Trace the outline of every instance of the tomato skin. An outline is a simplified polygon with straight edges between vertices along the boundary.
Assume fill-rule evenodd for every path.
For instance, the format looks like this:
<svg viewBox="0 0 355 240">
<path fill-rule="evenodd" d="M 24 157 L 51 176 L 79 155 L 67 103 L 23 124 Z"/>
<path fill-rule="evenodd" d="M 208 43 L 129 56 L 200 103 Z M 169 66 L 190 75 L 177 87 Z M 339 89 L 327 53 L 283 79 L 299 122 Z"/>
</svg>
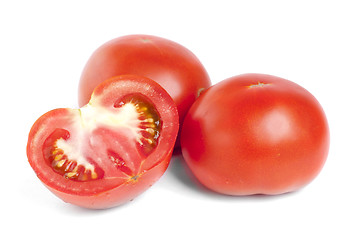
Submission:
<svg viewBox="0 0 355 240">
<path fill-rule="evenodd" d="M 141 176 L 139 182 L 127 182 L 108 191 L 102 192 L 97 194 L 89 195 L 75 195 L 56 190 L 55 188 L 52 188 L 47 185 L 46 187 L 54 194 L 65 202 L 73 204 L 82 207 L 92 209 L 105 209 L 121 205 L 126 203 L 132 200 L 144 192 L 154 184 L 165 172 L 170 162 L 171 154 L 164 158 L 160 164 L 151 169 Z"/>
<path fill-rule="evenodd" d="M 49 111 L 40 117 L 31 128 L 28 139 L 27 154 L 29 162 L 38 177 L 50 191 L 66 202 L 87 208 L 100 209 L 113 207 L 127 202 L 136 197 L 153 185 L 165 172 L 169 164 L 179 127 L 177 109 L 172 99 L 166 91 L 154 81 L 144 77 L 128 75 L 114 77 L 105 81 L 96 88 L 88 105 L 91 112 L 86 112 L 88 106 L 77 109 L 62 108 Z M 154 125 L 150 120 L 156 115 L 146 113 L 141 109 L 156 108 L 161 126 L 157 142 L 153 149 L 148 148 L 149 152 L 143 150 L 143 143 L 148 135 L 144 131 Z M 128 111 L 123 111 L 121 106 L 116 106 L 117 100 L 122 101 L 128 97 L 132 100 L 127 103 L 130 107 Z M 132 103 L 135 96 L 139 96 L 140 101 L 149 99 L 150 103 L 139 107 L 140 112 L 136 113 L 139 106 L 136 102 Z M 121 155 L 122 159 L 112 159 L 109 154 L 112 150 Z M 66 168 L 59 168 L 59 160 L 66 159 Z M 45 156 L 55 151 L 59 152 L 59 156 L 68 156 L 59 158 L 58 154 L 49 157 Z M 64 140 L 60 143 L 54 140 L 60 137 L 61 133 Z M 118 113 L 122 114 L 120 118 L 114 118 Z M 67 146 L 74 143 L 79 143 L 73 147 Z M 136 116 L 137 113 L 138 118 L 130 118 L 126 116 Z M 136 131 L 141 134 L 135 136 Z M 82 177 L 75 178 L 76 174 Z M 142 126 L 141 130 L 135 129 Z M 125 118 L 130 120 L 125 122 Z M 129 125 L 133 121 L 134 125 Z M 148 118 L 143 117 L 147 114 Z"/>
<path fill-rule="evenodd" d="M 261 74 L 245 74 L 227 79 L 209 88 L 199 97 L 190 109 L 183 124 L 181 135 L 181 146 L 183 157 L 194 175 L 204 186 L 216 192 L 229 195 L 280 194 L 296 190 L 310 183 L 320 172 L 326 160 L 329 147 L 329 128 L 323 109 L 316 99 L 306 90 L 293 82 L 273 76 Z"/>
<path fill-rule="evenodd" d="M 85 66 L 82 73 L 79 85 L 79 107 L 87 104 L 94 89 L 101 82 L 111 77 L 124 74 L 134 74 L 147 77 L 159 83 L 170 95 L 173 99 L 178 109 L 180 122 L 181 125 L 188 110 L 198 96 L 201 90 L 207 88 L 212 84 L 204 67 L 195 55 L 190 51 L 181 45 L 172 41 L 159 37 L 147 35 L 129 35 L 115 38 L 99 47 L 91 56 Z M 176 144 L 179 145 L 179 140 Z"/>
</svg>

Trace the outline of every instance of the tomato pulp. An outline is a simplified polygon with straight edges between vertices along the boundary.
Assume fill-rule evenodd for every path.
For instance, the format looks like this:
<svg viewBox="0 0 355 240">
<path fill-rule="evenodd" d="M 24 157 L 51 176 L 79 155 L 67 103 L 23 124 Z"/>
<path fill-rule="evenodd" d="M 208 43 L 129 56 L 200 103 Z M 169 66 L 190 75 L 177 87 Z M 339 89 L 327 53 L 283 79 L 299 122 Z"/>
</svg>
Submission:
<svg viewBox="0 0 355 240">
<path fill-rule="evenodd" d="M 192 106 L 185 119 L 181 134 L 181 146 L 183 156 L 192 172 L 203 185 L 212 190 L 221 193 L 231 195 L 269 194 L 279 194 L 296 190 L 306 185 L 318 175 L 326 160 L 329 147 L 329 131 L 326 116 L 319 102 L 306 90 L 293 82 L 273 76 L 261 74 L 246 74 L 227 79 L 213 86 L 204 92 Z"/>
<path fill-rule="evenodd" d="M 87 104 L 94 89 L 101 82 L 111 77 L 124 74 L 134 74 L 147 77 L 159 83 L 170 95 L 173 99 L 178 109 L 180 122 L 181 125 L 188 110 L 203 89 L 207 88 L 212 84 L 205 69 L 199 60 L 193 53 L 183 46 L 170 40 L 154 36 L 146 35 L 129 35 L 113 39 L 99 47 L 91 56 L 85 66 L 82 73 L 79 85 L 79 106 Z M 177 141 L 177 148 L 180 142 Z"/>
<path fill-rule="evenodd" d="M 94 91 L 90 102 L 86 105 L 79 109 L 62 108 L 49 111 L 38 119 L 33 126 L 29 134 L 27 149 L 28 160 L 40 180 L 55 194 L 66 202 L 88 208 L 109 208 L 126 202 L 137 196 L 148 188 L 162 176 L 169 164 L 178 130 L 178 114 L 175 104 L 167 92 L 155 82 L 147 78 L 131 75 L 125 75 L 112 78 L 101 83 Z"/>
</svg>

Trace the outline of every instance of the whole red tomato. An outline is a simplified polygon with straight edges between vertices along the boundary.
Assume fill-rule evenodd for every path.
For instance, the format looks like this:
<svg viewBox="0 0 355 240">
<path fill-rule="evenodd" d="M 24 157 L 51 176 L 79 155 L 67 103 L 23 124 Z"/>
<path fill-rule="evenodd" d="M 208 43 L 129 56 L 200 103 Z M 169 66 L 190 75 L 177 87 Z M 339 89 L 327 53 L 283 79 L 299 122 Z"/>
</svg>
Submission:
<svg viewBox="0 0 355 240">
<path fill-rule="evenodd" d="M 88 208 L 109 208 L 126 202 L 137 196 L 148 188 L 162 176 L 168 166 L 178 131 L 178 114 L 175 104 L 169 95 L 162 87 L 152 80 L 141 77 L 128 75 L 115 77 L 100 84 L 95 90 L 89 103 L 80 109 L 61 108 L 47 112 L 36 121 L 29 134 L 27 149 L 27 155 L 30 164 L 40 180 L 56 195 L 67 202 Z"/>
<path fill-rule="evenodd" d="M 182 123 L 187 111 L 198 96 L 201 90 L 208 88 L 211 84 L 209 77 L 204 67 L 195 55 L 190 51 L 181 45 L 169 40 L 155 36 L 145 35 L 129 35 L 114 39 L 100 46 L 92 55 L 88 61 L 82 73 L 79 85 L 79 106 L 87 104 L 94 89 L 101 82 L 111 77 L 124 74 L 133 74 L 147 77 L 157 82 L 170 94 L 178 108 L 180 123 Z"/>
<path fill-rule="evenodd" d="M 200 182 L 208 188 L 217 192 L 230 195 L 273 194 L 279 194 L 296 190 L 304 186 L 317 176 L 326 161 L 329 145 L 329 132 L 326 117 L 319 102 L 306 90 L 293 82 L 273 76 L 260 74 L 246 74 L 227 79 L 213 86 L 204 92 L 196 101 L 188 112 L 183 125 L 181 135 L 181 147 L 183 156 L 192 172 Z"/>
</svg>

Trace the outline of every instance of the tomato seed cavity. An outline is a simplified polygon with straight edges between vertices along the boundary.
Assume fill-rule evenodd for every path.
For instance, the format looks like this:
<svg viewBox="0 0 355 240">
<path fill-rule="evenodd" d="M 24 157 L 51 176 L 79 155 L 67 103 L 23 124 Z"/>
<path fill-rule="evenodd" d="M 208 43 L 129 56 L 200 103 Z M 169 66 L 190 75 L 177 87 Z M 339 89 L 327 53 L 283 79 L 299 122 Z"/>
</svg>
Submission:
<svg viewBox="0 0 355 240">
<path fill-rule="evenodd" d="M 67 130 L 63 129 L 57 129 L 45 140 L 43 147 L 43 155 L 47 162 L 52 168 L 55 172 L 59 174 L 68 179 L 78 181 L 87 181 L 99 179 L 103 178 L 104 172 L 98 167 L 90 168 L 86 168 L 82 165 L 78 165 L 75 159 L 68 159 L 68 157 L 65 153 L 63 149 L 59 148 L 57 145 L 58 140 L 69 140 L 70 134 Z"/>
<path fill-rule="evenodd" d="M 119 154 L 112 150 L 108 150 L 107 153 L 109 159 L 114 163 L 115 167 L 124 173 L 129 176 L 132 176 L 133 172 L 127 165 L 125 161 Z"/>
<path fill-rule="evenodd" d="M 140 138 L 137 139 L 138 143 L 137 146 L 141 151 L 144 155 L 148 155 L 154 150 L 158 143 L 159 138 L 162 125 L 161 121 L 160 116 L 155 107 L 146 97 L 138 93 L 134 93 L 136 94 L 131 94 L 124 97 L 118 100 L 114 105 L 115 108 L 119 108 L 126 104 L 132 104 L 135 106 L 136 110 L 139 114 L 140 126 L 139 124 L 140 132 Z"/>
</svg>

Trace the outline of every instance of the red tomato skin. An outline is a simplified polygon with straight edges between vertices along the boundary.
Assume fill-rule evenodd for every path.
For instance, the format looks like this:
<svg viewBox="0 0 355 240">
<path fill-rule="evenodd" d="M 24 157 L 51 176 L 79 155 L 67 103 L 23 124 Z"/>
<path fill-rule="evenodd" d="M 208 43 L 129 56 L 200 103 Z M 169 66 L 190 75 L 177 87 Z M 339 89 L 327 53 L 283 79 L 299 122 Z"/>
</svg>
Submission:
<svg viewBox="0 0 355 240">
<path fill-rule="evenodd" d="M 135 85 L 139 86 L 141 91 L 136 92 L 146 91 L 145 95 L 154 103 L 156 108 L 162 116 L 163 124 L 157 147 L 149 156 L 142 160 L 141 169 L 137 180 L 102 180 L 77 183 L 70 180 L 54 172 L 50 165 L 45 162 L 42 151 L 44 142 L 53 131 L 58 128 L 65 128 L 71 120 L 71 115 L 78 109 L 61 108 L 52 110 L 42 115 L 33 125 L 30 131 L 26 150 L 29 163 L 40 180 L 49 190 L 64 201 L 81 207 L 95 209 L 106 209 L 121 205 L 133 199 L 144 192 L 156 182 L 165 172 L 170 162 L 179 126 L 178 121 L 178 113 L 175 104 L 167 92 L 158 84 L 152 80 L 140 76 L 130 75 L 123 75 L 109 79 L 97 86 L 94 92 L 93 97 L 100 99 L 101 107 L 113 105 L 116 99 L 135 92 L 136 89 L 131 88 Z M 120 88 L 120 85 L 115 83 L 118 80 L 126 81 L 133 86 Z M 69 186 L 77 184 L 78 190 L 74 192 Z M 151 162 L 148 168 L 144 168 L 143 160 L 145 163 Z M 98 190 L 92 191 L 94 185 Z M 111 181 L 109 187 L 107 181 Z M 121 94 L 117 94 L 120 90 Z"/>
<path fill-rule="evenodd" d="M 326 116 L 319 102 L 306 90 L 293 82 L 273 76 L 261 74 L 245 74 L 227 79 L 211 87 L 200 96 L 190 109 L 183 124 L 181 135 L 181 145 L 183 157 L 195 177 L 206 187 L 216 192 L 229 195 L 244 195 L 261 194 L 274 195 L 294 191 L 310 183 L 320 172 L 327 158 L 329 147 L 329 130 Z"/>
<path fill-rule="evenodd" d="M 110 190 L 94 195 L 86 196 L 88 195 L 75 195 L 56 190 L 55 188 L 52 188 L 47 185 L 46 186 L 50 191 L 65 202 L 73 204 L 84 208 L 93 209 L 105 209 L 115 207 L 126 203 L 133 200 L 152 186 L 165 172 L 169 164 L 172 155 L 171 153 L 165 157 L 165 158 L 162 162 L 139 177 L 139 181 L 135 182 L 127 182 Z"/>
<path fill-rule="evenodd" d="M 79 85 L 79 106 L 85 105 L 89 100 L 92 92 L 97 85 L 108 78 L 119 75 L 128 74 L 133 74 L 147 77 L 159 83 L 170 95 L 173 99 L 178 109 L 180 122 L 180 126 L 188 110 L 198 96 L 202 89 L 206 89 L 212 84 L 207 72 L 197 57 L 188 49 L 177 43 L 160 37 L 148 35 L 129 35 L 115 38 L 99 47 L 91 56 L 85 66 L 82 73 Z M 177 146 L 181 141 L 177 141 Z"/>
</svg>

